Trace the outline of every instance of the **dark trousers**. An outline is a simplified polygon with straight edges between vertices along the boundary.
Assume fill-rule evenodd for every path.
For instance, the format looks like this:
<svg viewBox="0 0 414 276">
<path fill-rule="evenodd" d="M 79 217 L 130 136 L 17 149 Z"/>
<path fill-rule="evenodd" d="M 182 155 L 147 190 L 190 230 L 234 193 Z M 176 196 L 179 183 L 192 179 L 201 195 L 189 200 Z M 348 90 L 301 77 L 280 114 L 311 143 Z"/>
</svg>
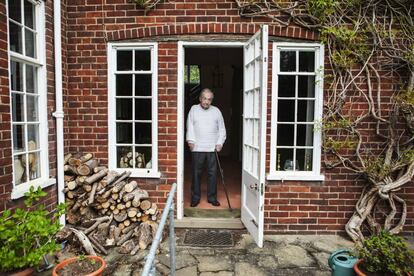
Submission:
<svg viewBox="0 0 414 276">
<path fill-rule="evenodd" d="M 207 197 L 208 201 L 213 202 L 217 200 L 216 175 L 217 177 L 217 163 L 216 159 L 215 152 L 192 152 L 192 183 L 191 190 L 192 202 L 196 202 L 200 201 L 201 196 L 200 183 L 200 179 L 202 171 L 204 167 L 204 163 L 207 162 L 207 171 L 208 175 L 207 182 L 208 182 L 207 189 Z"/>
</svg>

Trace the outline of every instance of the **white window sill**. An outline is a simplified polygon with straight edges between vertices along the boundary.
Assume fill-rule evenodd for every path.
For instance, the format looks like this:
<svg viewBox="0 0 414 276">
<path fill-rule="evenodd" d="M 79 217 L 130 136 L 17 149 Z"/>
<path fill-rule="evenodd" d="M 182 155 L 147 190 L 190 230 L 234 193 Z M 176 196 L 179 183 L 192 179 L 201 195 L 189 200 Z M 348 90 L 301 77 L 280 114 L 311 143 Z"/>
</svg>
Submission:
<svg viewBox="0 0 414 276">
<path fill-rule="evenodd" d="M 12 191 L 11 195 L 11 199 L 17 199 L 23 197 L 25 193 L 29 191 L 31 186 L 34 186 L 35 190 L 39 187 L 43 188 L 42 189 L 52 185 L 56 184 L 56 179 L 54 178 L 50 178 L 48 179 L 39 179 L 26 183 L 15 186 Z"/>
<path fill-rule="evenodd" d="M 267 180 L 271 180 L 286 181 L 323 181 L 325 180 L 325 176 L 321 174 L 317 175 L 311 174 L 313 175 L 307 174 L 308 175 L 298 174 L 283 174 L 269 173 L 266 178 Z"/>
<path fill-rule="evenodd" d="M 118 168 L 114 168 L 116 169 L 111 169 L 111 170 L 121 173 L 125 171 L 129 172 L 130 170 L 131 174 L 130 177 L 139 178 L 160 178 L 162 173 L 148 169 L 130 169 Z"/>
</svg>

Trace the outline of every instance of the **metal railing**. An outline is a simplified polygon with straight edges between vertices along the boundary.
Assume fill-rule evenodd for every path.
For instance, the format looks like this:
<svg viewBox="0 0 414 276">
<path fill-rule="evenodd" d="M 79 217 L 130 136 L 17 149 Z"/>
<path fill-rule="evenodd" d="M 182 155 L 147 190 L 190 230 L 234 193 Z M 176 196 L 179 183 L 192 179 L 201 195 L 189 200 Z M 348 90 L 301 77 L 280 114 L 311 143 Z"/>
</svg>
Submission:
<svg viewBox="0 0 414 276">
<path fill-rule="evenodd" d="M 176 183 L 173 183 L 172 187 L 169 194 L 165 207 L 163 211 L 157 231 L 155 237 L 152 242 L 150 250 L 147 256 L 143 271 L 141 276 L 156 275 L 156 271 L 154 263 L 156 251 L 160 243 L 162 237 L 162 233 L 168 216 L 169 216 L 169 232 L 170 266 L 170 275 L 175 276 L 176 264 L 176 250 L 174 222 L 174 201 L 173 201 L 177 185 Z"/>
</svg>

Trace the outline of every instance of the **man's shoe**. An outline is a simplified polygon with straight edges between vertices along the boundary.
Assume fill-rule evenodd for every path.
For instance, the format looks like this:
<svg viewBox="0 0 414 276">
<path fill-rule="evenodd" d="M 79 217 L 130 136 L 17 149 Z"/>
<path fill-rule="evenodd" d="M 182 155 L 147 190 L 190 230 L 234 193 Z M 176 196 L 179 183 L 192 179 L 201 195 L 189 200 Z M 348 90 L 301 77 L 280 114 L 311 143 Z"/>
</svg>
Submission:
<svg viewBox="0 0 414 276">
<path fill-rule="evenodd" d="M 199 201 L 192 201 L 190 205 L 192 207 L 196 207 L 199 203 Z"/>
<path fill-rule="evenodd" d="M 220 206 L 220 202 L 216 200 L 214 201 L 207 201 L 214 206 L 217 206 L 215 207 Z"/>
</svg>

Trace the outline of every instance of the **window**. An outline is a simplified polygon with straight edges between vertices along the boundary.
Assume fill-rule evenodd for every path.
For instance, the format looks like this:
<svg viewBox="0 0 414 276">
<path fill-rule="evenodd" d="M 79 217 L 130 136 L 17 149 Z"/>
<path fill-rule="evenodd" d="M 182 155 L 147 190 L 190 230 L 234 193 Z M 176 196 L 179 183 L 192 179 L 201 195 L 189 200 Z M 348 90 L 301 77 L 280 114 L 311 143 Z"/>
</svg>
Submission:
<svg viewBox="0 0 414 276">
<path fill-rule="evenodd" d="M 270 172 L 268 176 L 268 180 L 322 180 L 324 176 L 320 175 L 321 135 L 315 128 L 316 122 L 321 120 L 322 112 L 322 85 L 323 49 L 321 45 L 309 44 L 275 43 L 273 50 L 274 56 L 273 60 L 272 95 L 271 152 Z"/>
<path fill-rule="evenodd" d="M 159 177 L 157 157 L 157 88 L 157 44 L 110 44 L 108 57 L 109 61 L 109 118 L 109 164 L 112 169 L 131 170 L 133 177 Z"/>
<path fill-rule="evenodd" d="M 44 53 L 39 50 L 44 48 L 44 36 L 42 32 L 44 28 L 44 3 L 25 0 L 10 0 L 7 2 L 8 16 L 9 66 L 9 83 L 11 98 L 11 108 L 13 156 L 13 178 L 14 188 L 12 194 L 12 198 L 20 197 L 33 185 L 45 186 L 51 184 L 47 182 L 48 177 L 47 116 L 46 117 L 47 107 L 45 76 Z"/>
<path fill-rule="evenodd" d="M 184 73 L 185 84 L 200 84 L 200 69 L 198 65 L 185 65 L 185 75 Z"/>
</svg>

